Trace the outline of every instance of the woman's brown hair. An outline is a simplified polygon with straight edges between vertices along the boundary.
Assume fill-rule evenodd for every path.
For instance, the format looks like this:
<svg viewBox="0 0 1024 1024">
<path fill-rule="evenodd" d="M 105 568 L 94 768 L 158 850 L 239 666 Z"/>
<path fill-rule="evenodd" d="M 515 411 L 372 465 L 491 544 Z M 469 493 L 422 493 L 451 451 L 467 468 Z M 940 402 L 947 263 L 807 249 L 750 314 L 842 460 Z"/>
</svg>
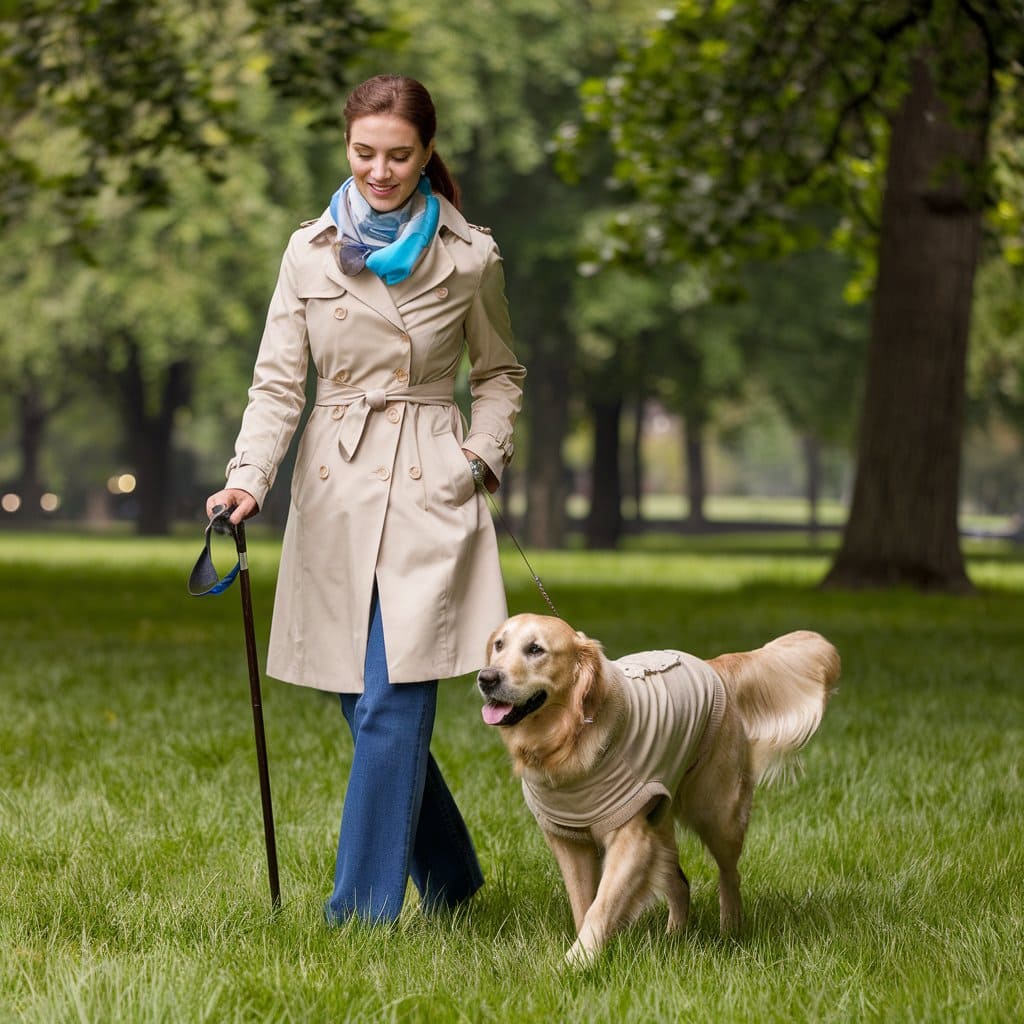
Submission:
<svg viewBox="0 0 1024 1024">
<path fill-rule="evenodd" d="M 436 134 L 436 112 L 429 92 L 420 82 L 410 77 L 398 75 L 379 75 L 365 81 L 354 89 L 346 101 L 344 112 L 347 139 L 354 123 L 361 117 L 388 114 L 399 117 L 413 125 L 423 146 L 428 146 Z M 425 167 L 425 172 L 434 191 L 440 193 L 461 211 L 461 191 L 456 181 L 435 149 Z"/>
</svg>

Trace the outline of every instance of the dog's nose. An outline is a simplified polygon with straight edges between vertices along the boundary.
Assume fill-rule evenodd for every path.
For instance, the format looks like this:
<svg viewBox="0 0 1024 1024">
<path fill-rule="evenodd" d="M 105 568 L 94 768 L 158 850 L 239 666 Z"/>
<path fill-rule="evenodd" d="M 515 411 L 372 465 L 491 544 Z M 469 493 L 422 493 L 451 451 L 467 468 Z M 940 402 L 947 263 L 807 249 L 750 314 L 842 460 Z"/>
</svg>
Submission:
<svg viewBox="0 0 1024 1024">
<path fill-rule="evenodd" d="M 499 669 L 488 667 L 483 669 L 479 672 L 477 677 L 478 685 L 482 693 L 487 694 L 493 691 L 499 684 L 501 680 L 501 674 Z"/>
</svg>

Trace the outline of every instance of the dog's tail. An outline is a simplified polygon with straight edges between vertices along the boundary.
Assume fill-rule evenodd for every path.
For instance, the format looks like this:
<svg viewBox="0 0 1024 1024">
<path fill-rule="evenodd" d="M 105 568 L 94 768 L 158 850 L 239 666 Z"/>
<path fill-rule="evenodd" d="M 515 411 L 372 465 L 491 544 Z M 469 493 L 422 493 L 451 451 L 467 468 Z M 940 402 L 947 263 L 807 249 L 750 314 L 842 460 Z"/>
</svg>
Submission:
<svg viewBox="0 0 1024 1024">
<path fill-rule="evenodd" d="M 809 740 L 819 726 L 828 700 L 840 675 L 840 657 L 834 646 L 816 632 L 796 631 L 780 637 L 753 651 L 721 655 L 708 661 L 724 681 L 730 699 L 735 701 L 751 746 L 751 767 L 755 784 L 766 777 L 773 777 L 783 769 L 788 755 L 794 754 Z"/>
</svg>

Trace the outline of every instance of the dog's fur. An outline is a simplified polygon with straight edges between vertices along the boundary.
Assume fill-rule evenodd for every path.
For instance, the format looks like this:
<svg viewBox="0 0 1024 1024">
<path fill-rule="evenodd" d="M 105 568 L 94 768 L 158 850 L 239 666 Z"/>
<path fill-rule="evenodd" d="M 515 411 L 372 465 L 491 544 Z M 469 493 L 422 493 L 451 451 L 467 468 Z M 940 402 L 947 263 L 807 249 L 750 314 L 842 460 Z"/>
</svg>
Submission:
<svg viewBox="0 0 1024 1024">
<path fill-rule="evenodd" d="M 546 839 L 558 863 L 567 888 L 578 937 L 566 957 L 575 966 L 590 962 L 612 933 L 635 918 L 660 894 L 667 899 L 669 932 L 685 926 L 689 909 L 689 885 L 679 866 L 674 820 L 696 832 L 719 866 L 720 927 L 725 934 L 737 931 L 743 918 L 738 867 L 755 785 L 812 737 L 841 670 L 838 651 L 818 633 L 802 631 L 787 634 L 754 651 L 721 655 L 707 661 L 726 686 L 726 709 L 719 728 L 695 769 L 685 775 L 673 797 L 670 814 L 661 813 L 659 801 L 593 842 L 576 841 L 544 830 Z M 508 620 L 492 634 L 477 685 L 492 711 L 489 720 L 500 727 L 517 775 L 553 789 L 588 776 L 600 761 L 625 707 L 623 686 L 643 684 L 629 679 L 604 655 L 601 645 L 556 618 L 520 614 Z M 493 720 L 509 705 L 508 721 Z"/>
</svg>

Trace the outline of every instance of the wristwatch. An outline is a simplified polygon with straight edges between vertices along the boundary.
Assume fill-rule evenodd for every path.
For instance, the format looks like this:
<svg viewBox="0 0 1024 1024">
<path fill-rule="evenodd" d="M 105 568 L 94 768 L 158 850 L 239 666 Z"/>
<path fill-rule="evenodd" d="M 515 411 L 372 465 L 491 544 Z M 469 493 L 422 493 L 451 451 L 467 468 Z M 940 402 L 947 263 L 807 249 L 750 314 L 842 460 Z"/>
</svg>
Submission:
<svg viewBox="0 0 1024 1024">
<path fill-rule="evenodd" d="M 488 470 L 487 464 L 480 457 L 471 459 L 467 461 L 472 475 L 477 485 L 481 487 L 485 486 Z"/>
</svg>

